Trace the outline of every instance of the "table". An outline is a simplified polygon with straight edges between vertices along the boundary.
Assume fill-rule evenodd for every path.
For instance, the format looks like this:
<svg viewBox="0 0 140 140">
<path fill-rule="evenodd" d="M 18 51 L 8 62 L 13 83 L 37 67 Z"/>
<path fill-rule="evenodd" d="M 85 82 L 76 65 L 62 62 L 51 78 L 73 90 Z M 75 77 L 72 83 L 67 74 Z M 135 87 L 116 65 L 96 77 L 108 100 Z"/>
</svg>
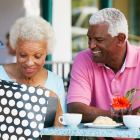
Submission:
<svg viewBox="0 0 140 140">
<path fill-rule="evenodd" d="M 134 138 L 140 138 L 140 130 L 133 130 L 129 129 L 124 126 L 122 126 L 118 128 L 109 129 L 95 128 L 90 128 L 86 126 L 85 127 L 83 123 L 81 123 L 81 124 L 77 126 L 79 127 L 75 127 L 59 126 L 51 127 L 42 129 L 40 132 L 40 135 L 54 135 L 71 136 L 88 136 L 93 137 L 91 136 L 96 137 L 107 137 L 105 138 L 112 137 L 117 137 Z"/>
</svg>

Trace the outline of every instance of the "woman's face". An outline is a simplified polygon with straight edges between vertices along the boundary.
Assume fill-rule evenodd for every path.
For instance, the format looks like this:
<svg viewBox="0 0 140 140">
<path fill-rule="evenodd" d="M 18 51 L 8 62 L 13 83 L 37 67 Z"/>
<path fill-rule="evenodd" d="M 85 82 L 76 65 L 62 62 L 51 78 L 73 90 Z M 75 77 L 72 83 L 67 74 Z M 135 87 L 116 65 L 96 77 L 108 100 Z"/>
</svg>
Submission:
<svg viewBox="0 0 140 140">
<path fill-rule="evenodd" d="M 31 78 L 37 74 L 42 68 L 44 64 L 46 56 L 47 56 L 46 46 L 46 42 L 44 41 L 34 41 L 24 40 L 24 41 L 20 39 L 19 38 L 16 49 L 17 59 L 17 63 L 18 67 L 25 77 Z"/>
</svg>

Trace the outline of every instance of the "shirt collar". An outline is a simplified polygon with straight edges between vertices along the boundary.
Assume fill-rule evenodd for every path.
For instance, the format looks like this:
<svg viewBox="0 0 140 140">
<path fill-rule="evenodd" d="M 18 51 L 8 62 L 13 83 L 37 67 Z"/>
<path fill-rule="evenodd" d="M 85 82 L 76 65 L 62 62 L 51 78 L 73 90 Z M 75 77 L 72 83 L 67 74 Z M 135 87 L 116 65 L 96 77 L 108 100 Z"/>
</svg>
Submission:
<svg viewBox="0 0 140 140">
<path fill-rule="evenodd" d="M 124 71 L 125 67 L 136 67 L 137 65 L 137 50 L 135 46 L 129 44 L 129 42 L 127 39 L 126 43 L 127 51 L 125 60 L 121 69 L 121 73 Z M 96 63 L 98 67 L 99 66 L 104 66 L 109 69 L 111 69 L 109 67 L 102 63 Z"/>
<path fill-rule="evenodd" d="M 126 57 L 122 67 L 121 68 L 120 73 L 122 73 L 124 71 L 126 62 Z M 109 67 L 104 64 L 104 65 L 107 69 L 111 69 Z"/>
<path fill-rule="evenodd" d="M 128 39 L 126 42 L 127 46 L 127 50 L 126 63 L 125 67 L 136 67 L 137 65 L 137 61 L 138 61 L 137 59 L 138 55 L 137 57 L 138 53 L 138 49 L 137 51 L 136 46 L 132 45 L 129 44 Z"/>
</svg>

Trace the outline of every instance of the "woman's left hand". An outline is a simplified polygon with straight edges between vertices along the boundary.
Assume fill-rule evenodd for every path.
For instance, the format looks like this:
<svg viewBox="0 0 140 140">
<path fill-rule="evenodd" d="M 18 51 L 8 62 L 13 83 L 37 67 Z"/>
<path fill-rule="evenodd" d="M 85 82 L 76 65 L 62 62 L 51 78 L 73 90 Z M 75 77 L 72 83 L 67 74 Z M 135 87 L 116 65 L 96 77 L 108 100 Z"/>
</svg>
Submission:
<svg viewBox="0 0 140 140">
<path fill-rule="evenodd" d="M 36 86 L 39 88 L 40 88 L 51 91 L 50 94 L 50 96 L 55 97 L 59 99 L 60 98 L 56 95 L 58 94 L 56 94 L 50 90 L 40 85 Z"/>
</svg>

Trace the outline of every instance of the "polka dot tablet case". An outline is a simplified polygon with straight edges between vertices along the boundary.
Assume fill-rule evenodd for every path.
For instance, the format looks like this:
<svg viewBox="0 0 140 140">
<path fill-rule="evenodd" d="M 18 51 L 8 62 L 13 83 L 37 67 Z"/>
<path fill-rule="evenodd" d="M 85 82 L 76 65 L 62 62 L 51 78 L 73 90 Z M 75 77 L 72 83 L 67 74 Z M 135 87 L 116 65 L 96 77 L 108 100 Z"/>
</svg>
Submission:
<svg viewBox="0 0 140 140">
<path fill-rule="evenodd" d="M 53 110 L 48 108 L 48 106 L 54 105 L 49 101 L 51 105 L 48 104 L 49 96 L 49 91 L 35 87 L 30 86 L 12 82 L 1 80 L 0 81 L 0 137 L 4 140 L 41 140 L 41 138 L 39 134 L 40 130 L 44 128 L 44 127 L 53 126 L 53 122 L 55 117 L 56 111 L 56 110 L 52 113 L 53 117 L 49 114 L 47 118 L 47 116 L 48 111 L 51 110 L 51 111 Z M 47 124 L 47 120 L 48 117 L 51 120 L 48 120 L 48 122 L 51 124 Z"/>
</svg>

